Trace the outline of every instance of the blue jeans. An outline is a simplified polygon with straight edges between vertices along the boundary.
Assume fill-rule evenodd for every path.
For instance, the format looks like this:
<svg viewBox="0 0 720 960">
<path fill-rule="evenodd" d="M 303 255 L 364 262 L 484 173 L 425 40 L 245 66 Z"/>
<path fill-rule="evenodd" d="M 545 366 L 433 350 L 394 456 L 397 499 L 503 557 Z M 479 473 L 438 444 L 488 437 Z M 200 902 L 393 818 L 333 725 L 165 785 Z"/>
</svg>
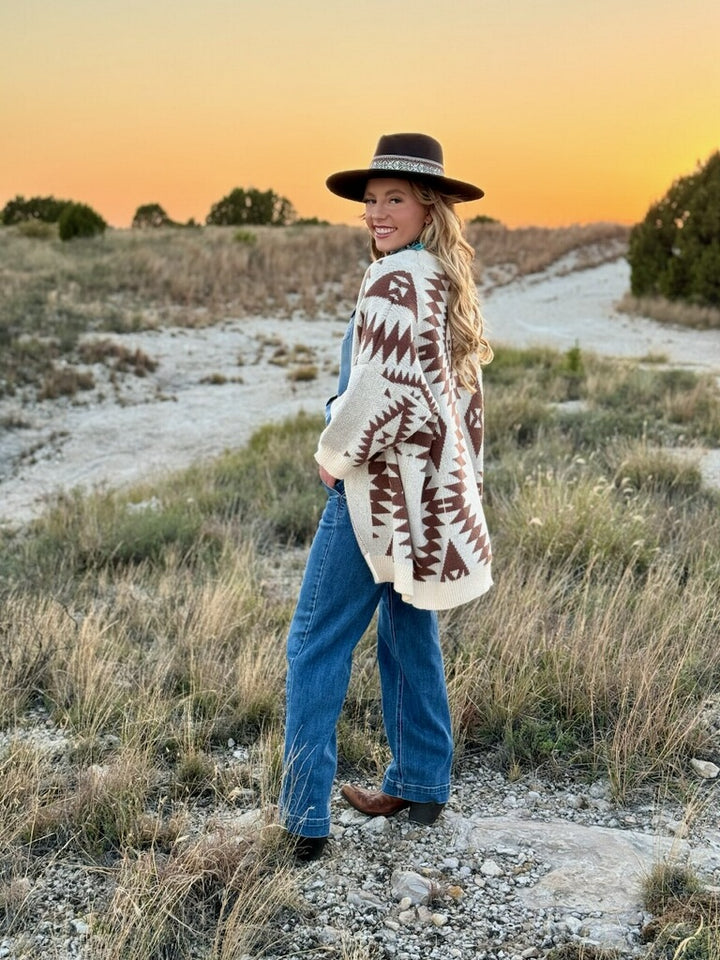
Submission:
<svg viewBox="0 0 720 960">
<path fill-rule="evenodd" d="M 328 836 L 330 828 L 330 797 L 337 764 L 336 729 L 350 679 L 353 652 L 378 608 L 377 653 L 381 686 L 383 719 L 392 759 L 383 779 L 382 790 L 410 801 L 445 803 L 448 799 L 453 745 L 449 707 L 436 613 L 411 607 L 388 583 L 376 584 L 355 540 L 341 483 L 329 495 L 309 555 L 287 642 L 286 720 L 283 780 L 280 799 L 280 821 L 293 833 L 311 837 Z"/>
</svg>

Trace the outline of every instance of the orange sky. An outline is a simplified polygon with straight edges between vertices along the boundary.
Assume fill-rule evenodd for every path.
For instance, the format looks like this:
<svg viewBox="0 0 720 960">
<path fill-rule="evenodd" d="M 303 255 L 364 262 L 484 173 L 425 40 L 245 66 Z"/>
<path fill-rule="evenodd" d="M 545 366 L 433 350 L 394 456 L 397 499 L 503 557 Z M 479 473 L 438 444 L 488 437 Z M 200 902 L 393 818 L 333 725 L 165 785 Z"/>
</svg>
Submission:
<svg viewBox="0 0 720 960">
<path fill-rule="evenodd" d="M 128 226 L 138 205 L 158 201 L 175 220 L 204 220 L 212 204 L 236 186 L 270 188 L 290 199 L 301 216 L 348 222 L 361 210 L 327 192 L 323 180 L 332 171 L 368 164 L 380 133 L 419 129 L 442 140 L 448 175 L 480 183 L 487 197 L 464 208 L 467 216 L 485 213 L 511 225 L 553 225 L 600 220 L 636 222 L 677 176 L 688 173 L 720 146 L 720 3 L 708 0 L 398 0 L 3 0 L 0 10 L 0 206 L 16 195 L 53 195 L 90 204 L 115 226 Z"/>
</svg>

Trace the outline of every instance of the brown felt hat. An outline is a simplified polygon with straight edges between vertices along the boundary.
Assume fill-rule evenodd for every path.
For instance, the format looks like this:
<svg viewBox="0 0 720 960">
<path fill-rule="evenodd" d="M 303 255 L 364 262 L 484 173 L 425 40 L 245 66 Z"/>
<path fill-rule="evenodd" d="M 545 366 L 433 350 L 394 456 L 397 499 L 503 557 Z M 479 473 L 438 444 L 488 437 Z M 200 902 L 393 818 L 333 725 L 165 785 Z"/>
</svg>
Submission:
<svg viewBox="0 0 720 960">
<path fill-rule="evenodd" d="M 478 187 L 466 182 L 446 177 L 444 173 L 442 146 L 438 141 L 427 135 L 416 133 L 398 133 L 381 136 L 369 168 L 339 172 L 327 177 L 326 184 L 330 191 L 343 198 L 362 202 L 368 179 L 382 176 L 422 181 L 432 188 L 459 201 L 479 200 L 485 192 Z"/>
</svg>

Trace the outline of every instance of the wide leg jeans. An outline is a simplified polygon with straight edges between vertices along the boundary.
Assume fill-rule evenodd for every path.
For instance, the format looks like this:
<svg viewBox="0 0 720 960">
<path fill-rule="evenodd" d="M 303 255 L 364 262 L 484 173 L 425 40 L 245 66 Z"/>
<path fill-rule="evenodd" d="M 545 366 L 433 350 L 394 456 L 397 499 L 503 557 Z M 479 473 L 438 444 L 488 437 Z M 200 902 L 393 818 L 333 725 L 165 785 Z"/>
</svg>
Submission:
<svg viewBox="0 0 720 960">
<path fill-rule="evenodd" d="M 445 676 L 435 611 L 419 610 L 404 601 L 389 583 L 376 584 L 355 540 L 341 483 L 330 492 L 311 548 L 287 643 L 286 720 L 283 780 L 280 799 L 281 822 L 293 833 L 310 837 L 327 836 L 330 830 L 330 797 L 337 764 L 337 725 L 350 679 L 353 652 L 378 609 L 377 652 L 381 687 L 383 720 L 392 757 L 381 786 L 386 793 L 412 801 L 445 803 L 448 798 L 453 745 Z"/>
</svg>

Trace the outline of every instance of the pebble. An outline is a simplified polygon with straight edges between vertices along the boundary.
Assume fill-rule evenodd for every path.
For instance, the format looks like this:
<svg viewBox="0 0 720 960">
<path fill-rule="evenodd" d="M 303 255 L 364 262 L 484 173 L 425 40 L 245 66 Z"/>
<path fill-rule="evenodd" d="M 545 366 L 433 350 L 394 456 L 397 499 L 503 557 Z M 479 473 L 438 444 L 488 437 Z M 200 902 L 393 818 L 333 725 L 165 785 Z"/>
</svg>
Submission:
<svg viewBox="0 0 720 960">
<path fill-rule="evenodd" d="M 705 761 L 695 758 L 691 759 L 691 765 L 696 774 L 703 779 L 713 779 L 717 777 L 720 772 L 720 767 L 709 761 Z"/>
<path fill-rule="evenodd" d="M 597 902 L 585 912 L 541 898 L 538 892 L 553 865 L 543 861 L 542 849 L 530 828 L 552 823 L 553 831 L 595 826 L 619 832 L 628 829 L 681 844 L 680 832 L 700 846 L 707 845 L 714 804 L 708 803 L 708 821 L 687 819 L 681 804 L 665 800 L 661 810 L 648 794 L 626 807 L 614 803 L 607 782 L 588 784 L 569 778 L 544 781 L 534 774 L 525 793 L 522 780 L 511 783 L 473 758 L 465 758 L 450 802 L 437 824 L 428 829 L 411 824 L 402 813 L 393 818 L 365 818 L 334 797 L 332 809 L 332 839 L 325 857 L 296 871 L 298 906 L 276 929 L 285 932 L 296 955 L 318 957 L 339 948 L 393 960 L 532 960 L 564 945 L 594 941 L 607 948 L 622 948 L 622 958 L 644 956 L 639 932 L 649 917 L 634 902 L 621 909 L 599 910 Z M 56 960 L 86 960 L 92 953 L 92 932 L 86 920 L 97 900 L 112 894 L 111 871 L 91 875 L 56 858 L 33 875 L 26 908 L 32 919 L 32 948 L 37 956 L 51 956 Z M 257 811 L 238 807 L 222 814 L 225 822 L 243 830 L 258 820 Z M 517 826 L 517 834 L 482 832 L 484 820 L 511 818 Z M 263 960 L 284 960 L 288 939 L 275 949 L 266 944 Z M 17 956 L 15 940 L 0 938 L 0 958 Z M 703 788 L 713 792 L 720 780 L 707 780 Z M 720 884 L 720 836 L 715 882 Z M 228 755 L 238 748 L 228 744 Z"/>
</svg>

